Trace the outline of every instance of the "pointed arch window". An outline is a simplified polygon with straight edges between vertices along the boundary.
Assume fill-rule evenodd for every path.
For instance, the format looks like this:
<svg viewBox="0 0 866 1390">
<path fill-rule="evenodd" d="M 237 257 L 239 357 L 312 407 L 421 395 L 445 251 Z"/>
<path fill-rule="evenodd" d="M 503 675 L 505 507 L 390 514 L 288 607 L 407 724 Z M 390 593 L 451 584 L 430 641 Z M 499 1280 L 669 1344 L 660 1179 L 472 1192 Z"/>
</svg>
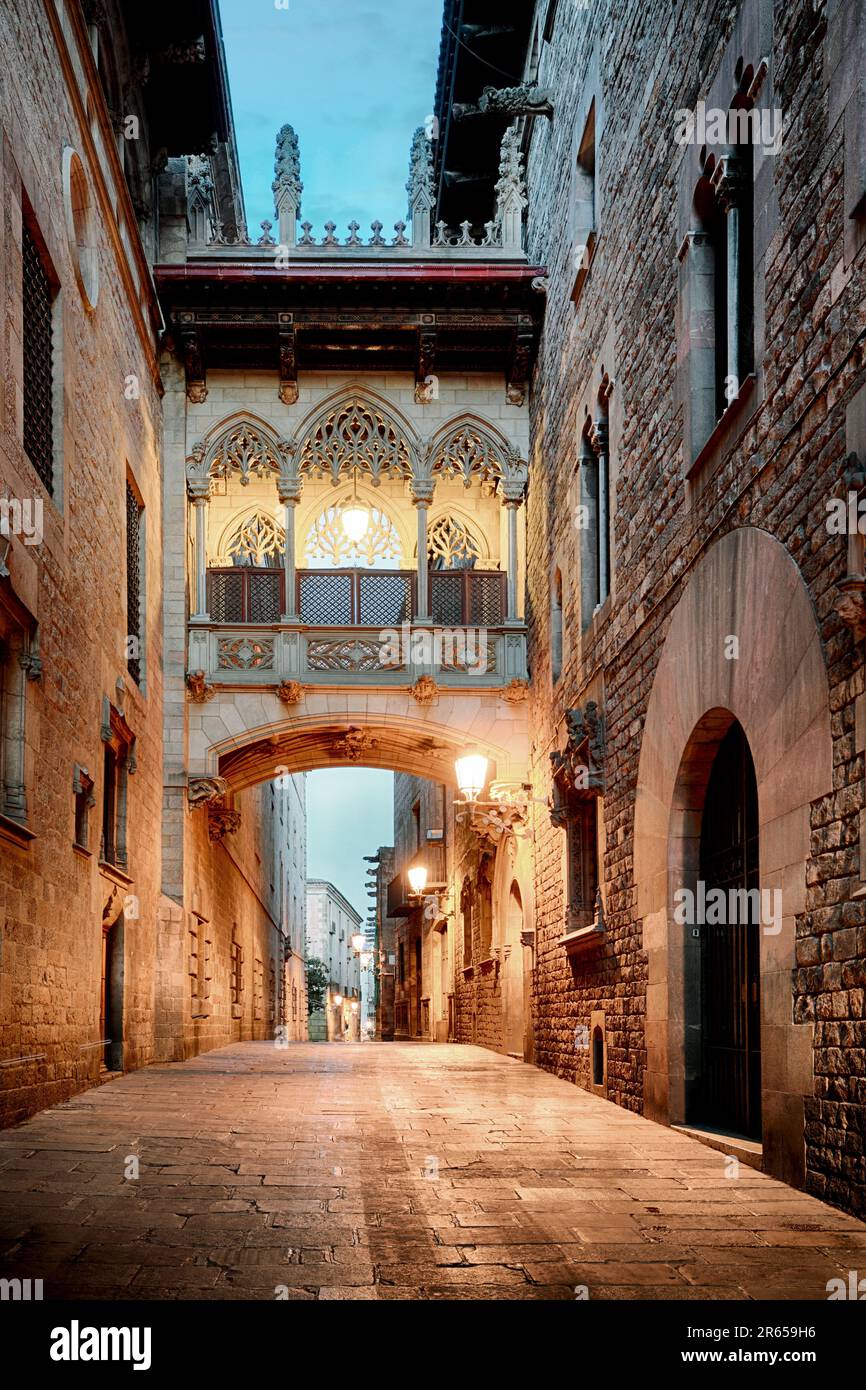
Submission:
<svg viewBox="0 0 866 1390">
<path fill-rule="evenodd" d="M 272 516 L 262 512 L 258 512 L 243 519 L 237 526 L 230 539 L 226 548 L 229 563 L 236 568 L 258 568 L 277 569 L 281 567 L 285 550 L 285 531 Z"/>
<path fill-rule="evenodd" d="M 469 570 L 475 568 L 481 556 L 481 543 L 468 524 L 461 519 L 452 515 L 443 515 L 431 524 L 428 531 L 428 556 L 430 568 L 434 570 Z"/>
<path fill-rule="evenodd" d="M 304 554 L 309 567 L 392 569 L 400 568 L 403 550 L 399 533 L 392 519 L 380 508 L 370 507 L 371 520 L 367 534 L 360 542 L 353 542 L 347 535 L 342 524 L 343 504 L 337 503 L 326 507 L 307 532 Z"/>
</svg>

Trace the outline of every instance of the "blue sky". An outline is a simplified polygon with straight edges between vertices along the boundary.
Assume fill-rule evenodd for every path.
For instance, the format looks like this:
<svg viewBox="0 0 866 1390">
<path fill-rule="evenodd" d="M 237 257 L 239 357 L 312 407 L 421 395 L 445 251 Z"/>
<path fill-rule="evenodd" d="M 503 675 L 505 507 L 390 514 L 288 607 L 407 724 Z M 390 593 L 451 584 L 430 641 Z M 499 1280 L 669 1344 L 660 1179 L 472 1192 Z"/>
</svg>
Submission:
<svg viewBox="0 0 866 1390">
<path fill-rule="evenodd" d="M 368 906 L 366 872 L 371 866 L 364 862 L 364 855 L 374 855 L 379 847 L 393 844 L 393 773 L 374 769 L 340 769 L 318 770 L 307 775 L 308 877 L 330 880 L 366 921 Z"/>
<path fill-rule="evenodd" d="M 395 221 L 406 218 L 409 154 L 413 132 L 433 110 L 443 0 L 288 0 L 289 9 L 276 9 L 273 0 L 221 0 L 220 5 L 250 236 L 256 240 L 262 218 L 274 219 L 272 185 L 276 132 L 285 122 L 293 125 L 299 136 L 304 193 L 302 214 L 321 236 L 325 220 L 335 220 L 342 240 L 349 221 L 356 217 L 365 232 L 377 217 L 389 233 Z"/>
</svg>

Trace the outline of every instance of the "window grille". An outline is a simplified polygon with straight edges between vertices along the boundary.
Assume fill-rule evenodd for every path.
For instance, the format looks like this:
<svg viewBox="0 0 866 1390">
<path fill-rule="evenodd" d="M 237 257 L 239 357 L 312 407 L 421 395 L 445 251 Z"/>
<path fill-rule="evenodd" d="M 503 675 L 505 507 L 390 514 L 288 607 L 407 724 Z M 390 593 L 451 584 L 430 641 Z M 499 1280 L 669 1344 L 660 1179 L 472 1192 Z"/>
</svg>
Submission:
<svg viewBox="0 0 866 1390">
<path fill-rule="evenodd" d="M 139 685 L 142 671 L 142 605 L 141 601 L 142 577 L 141 532 L 142 508 L 132 487 L 127 480 L 126 490 L 127 608 L 127 664 L 130 675 Z"/>
<path fill-rule="evenodd" d="M 52 298 L 51 284 L 34 237 L 25 222 L 22 228 L 22 295 L 24 340 L 23 413 L 23 441 L 25 450 L 46 490 L 53 496 L 53 377 Z"/>
</svg>

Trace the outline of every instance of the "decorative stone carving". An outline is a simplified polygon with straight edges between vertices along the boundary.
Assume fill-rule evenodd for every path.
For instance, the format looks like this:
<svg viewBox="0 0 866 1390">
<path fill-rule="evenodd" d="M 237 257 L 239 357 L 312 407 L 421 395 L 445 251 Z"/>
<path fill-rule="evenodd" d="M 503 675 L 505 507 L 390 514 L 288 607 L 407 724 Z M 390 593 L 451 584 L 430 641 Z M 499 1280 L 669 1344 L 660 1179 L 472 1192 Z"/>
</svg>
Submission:
<svg viewBox="0 0 866 1390">
<path fill-rule="evenodd" d="M 359 763 L 368 754 L 378 746 L 378 741 L 367 728 L 357 728 L 353 727 L 335 741 L 331 751 L 331 756 L 336 758 L 345 759 L 353 763 Z"/>
<path fill-rule="evenodd" d="M 851 575 L 838 584 L 838 597 L 835 603 L 836 611 L 844 624 L 849 627 L 858 642 L 866 638 L 866 580 L 863 576 Z"/>
<path fill-rule="evenodd" d="M 338 672 L 359 674 L 384 670 L 404 670 L 404 663 L 389 660 L 383 656 L 383 643 L 377 639 L 348 639 L 336 640 L 314 639 L 309 640 L 307 650 L 307 667 L 312 672 Z"/>
<path fill-rule="evenodd" d="M 219 842 L 229 834 L 235 834 L 240 828 L 242 821 L 241 812 L 227 806 L 220 800 L 207 803 L 208 832 L 209 838 L 214 844 Z"/>
<path fill-rule="evenodd" d="M 523 703 L 527 700 L 529 692 L 529 687 L 527 681 L 515 678 L 503 692 L 502 697 L 508 704 L 517 705 Z"/>
<path fill-rule="evenodd" d="M 310 528 L 305 543 L 305 557 L 311 566 L 331 564 L 338 568 L 371 567 L 378 561 L 401 561 L 402 549 L 399 531 L 389 516 L 378 508 L 370 508 L 370 523 L 367 533 L 360 542 L 354 542 L 348 536 L 342 524 L 342 506 L 331 506 L 326 508 Z"/>
<path fill-rule="evenodd" d="M 432 473 L 448 478 L 461 478 L 466 489 L 470 488 L 474 479 L 493 486 L 506 475 L 506 466 L 504 456 L 490 438 L 475 426 L 468 424 L 459 428 L 440 444 L 433 458 Z"/>
<path fill-rule="evenodd" d="M 189 699 L 193 703 L 204 704 L 213 699 L 216 693 L 215 687 L 208 685 L 204 671 L 201 670 L 187 673 L 186 681 Z"/>
<path fill-rule="evenodd" d="M 229 783 L 222 777 L 190 777 L 188 785 L 188 798 L 189 806 L 193 809 L 224 797 L 229 792 Z"/>
<path fill-rule="evenodd" d="M 507 88 L 496 88 L 489 86 L 485 88 L 478 102 L 478 110 L 483 113 L 519 117 L 540 115 L 552 120 L 554 108 L 548 91 L 530 82 Z"/>
<path fill-rule="evenodd" d="M 522 218 L 528 200 L 526 190 L 523 155 L 521 148 L 521 136 L 518 128 L 514 126 L 506 131 L 501 147 L 500 176 L 496 186 L 497 204 L 497 220 L 501 229 L 503 249 L 522 250 L 523 241 Z"/>
<path fill-rule="evenodd" d="M 300 214 L 303 185 L 300 178 L 300 158 L 298 137 L 293 127 L 286 123 L 280 130 L 277 137 L 275 156 L 275 178 L 272 188 L 274 194 L 277 213 L 281 215 L 284 207 L 292 206 L 296 218 Z"/>
<path fill-rule="evenodd" d="M 28 681 L 35 682 L 41 680 L 43 672 L 43 667 L 41 659 L 35 651 L 27 651 L 20 654 L 18 659 L 20 667 L 22 668 Z"/>
<path fill-rule="evenodd" d="M 423 706 L 429 706 L 437 696 L 439 689 L 435 680 L 429 675 L 422 675 L 409 690 L 417 703 Z"/>
<path fill-rule="evenodd" d="M 433 569 L 439 561 L 446 570 L 471 568 L 481 557 L 481 544 L 470 528 L 469 524 L 451 514 L 445 514 L 432 523 L 428 530 L 428 555 Z"/>
<path fill-rule="evenodd" d="M 373 486 L 379 487 L 383 478 L 410 479 L 412 475 L 412 459 L 409 445 L 386 416 L 376 407 L 354 397 L 336 407 L 317 425 L 302 445 L 299 462 L 299 474 L 320 477 L 329 475 L 336 487 L 343 476 L 358 473 L 368 475 Z"/>
<path fill-rule="evenodd" d="M 596 702 L 588 702 L 584 707 L 566 711 L 566 722 L 568 741 L 564 749 L 550 754 L 554 785 L 554 804 L 551 814 L 552 824 L 563 827 L 568 819 L 568 797 L 598 797 L 604 791 L 604 721 Z"/>
<path fill-rule="evenodd" d="M 259 512 L 240 520 L 225 547 L 225 556 L 219 558 L 225 560 L 226 565 L 249 565 L 255 567 L 280 568 L 285 550 L 285 531 L 269 513 Z"/>
<path fill-rule="evenodd" d="M 279 454 L 266 437 L 250 423 L 244 422 L 232 428 L 220 441 L 212 453 L 209 468 L 209 476 L 221 478 L 237 477 L 242 487 L 248 486 L 252 478 L 264 479 L 280 473 L 283 465 Z"/>
<path fill-rule="evenodd" d="M 251 670 L 271 670 L 274 664 L 274 639 L 257 639 L 246 636 L 239 638 L 222 638 L 218 640 L 218 665 L 224 669 Z"/>
<path fill-rule="evenodd" d="M 304 685 L 295 680 L 284 680 L 279 685 L 276 692 L 278 700 L 288 706 L 299 704 L 304 699 L 305 693 Z"/>
</svg>

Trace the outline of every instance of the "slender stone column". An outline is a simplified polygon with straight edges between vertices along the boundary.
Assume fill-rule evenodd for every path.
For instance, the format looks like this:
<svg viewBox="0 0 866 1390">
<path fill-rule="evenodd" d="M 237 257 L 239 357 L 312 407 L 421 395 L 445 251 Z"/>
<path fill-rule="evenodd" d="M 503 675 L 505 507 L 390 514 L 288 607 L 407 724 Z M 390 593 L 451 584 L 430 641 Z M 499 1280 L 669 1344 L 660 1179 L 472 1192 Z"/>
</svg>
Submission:
<svg viewBox="0 0 866 1390">
<path fill-rule="evenodd" d="M 412 488 L 413 501 L 417 511 L 417 578 L 416 621 L 429 624 L 433 621 L 430 609 L 428 544 L 428 526 L 429 508 L 432 501 L 434 485 L 431 480 L 415 481 Z"/>
<path fill-rule="evenodd" d="M 507 590 L 506 622 L 510 625 L 519 625 L 522 621 L 519 615 L 519 569 L 518 546 L 518 513 L 524 499 L 524 487 L 522 483 L 518 485 L 505 484 L 503 502 L 508 514 Z"/>
<path fill-rule="evenodd" d="M 193 622 L 209 622 L 207 603 L 207 525 L 211 486 L 210 478 L 190 480 L 188 484 L 189 495 L 192 501 L 195 517 L 195 607 L 190 617 Z"/>
<path fill-rule="evenodd" d="M 726 369 L 729 380 L 726 384 L 726 399 L 728 403 L 739 393 L 743 377 L 742 343 L 743 328 L 741 282 L 743 270 L 741 263 L 741 204 L 745 187 L 746 173 L 739 153 L 733 150 L 726 157 L 722 176 L 718 184 L 719 203 L 725 213 L 726 254 L 727 350 Z"/>
<path fill-rule="evenodd" d="M 7 686 L 5 693 L 5 726 L 0 730 L 5 746 L 2 812 L 12 819 L 24 823 L 27 817 L 24 768 L 24 743 L 26 700 L 25 658 L 21 636 L 16 632 L 9 642 L 6 654 L 8 659 Z"/>
<path fill-rule="evenodd" d="M 598 491 L 597 496 L 598 536 L 598 602 L 602 604 L 610 592 L 610 525 L 609 502 L 609 437 L 606 417 L 602 416 L 597 419 L 592 431 L 590 441 L 597 458 Z"/>
<path fill-rule="evenodd" d="M 297 603 L 296 560 L 296 510 L 301 494 L 301 483 L 297 477 L 281 475 L 279 485 L 279 499 L 283 507 L 285 536 L 284 562 L 285 584 L 285 611 L 282 617 L 283 623 L 296 624 L 300 621 Z"/>
</svg>

